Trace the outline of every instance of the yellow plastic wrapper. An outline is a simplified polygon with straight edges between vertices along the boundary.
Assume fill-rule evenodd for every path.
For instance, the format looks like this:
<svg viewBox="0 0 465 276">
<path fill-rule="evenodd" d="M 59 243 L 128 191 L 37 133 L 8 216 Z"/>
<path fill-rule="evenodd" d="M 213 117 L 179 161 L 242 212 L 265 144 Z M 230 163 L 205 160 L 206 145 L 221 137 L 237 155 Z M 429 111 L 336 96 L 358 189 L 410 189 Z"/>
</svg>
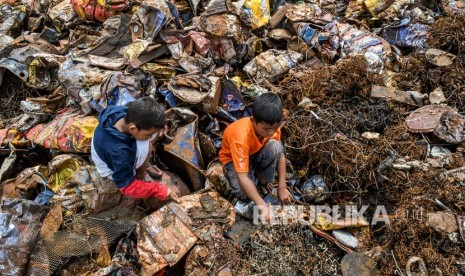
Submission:
<svg viewBox="0 0 465 276">
<path fill-rule="evenodd" d="M 79 152 L 90 153 L 91 141 L 95 130 L 98 125 L 98 121 L 97 117 L 91 116 L 85 116 L 87 117 L 76 118 L 72 123 L 69 129 L 69 132 L 64 135 L 69 134 L 67 142 L 64 136 L 62 144 L 58 139 L 59 144 L 59 148 L 63 151 L 68 150 L 68 152 Z M 68 147 L 69 144 L 72 147 Z"/>
<path fill-rule="evenodd" d="M 30 141 L 24 139 L 24 135 L 19 131 L 13 128 L 6 128 L 4 129 L 0 129 L 0 145 L 4 146 L 10 143 L 15 146 L 26 146 L 30 144 Z"/>
<path fill-rule="evenodd" d="M 270 9 L 268 0 L 246 0 L 242 8 L 241 14 L 241 18 L 251 26 L 252 30 L 257 29 L 269 23 L 270 17 Z"/>
<path fill-rule="evenodd" d="M 369 224 L 365 219 L 361 218 L 348 219 L 348 220 L 343 219 L 343 218 L 339 220 L 333 221 L 332 217 L 328 215 L 317 215 L 315 222 L 314 221 L 314 226 L 323 231 L 334 230 L 351 227 L 349 228 L 358 228 L 362 227 L 369 226 Z"/>
<path fill-rule="evenodd" d="M 141 69 L 152 74 L 158 79 L 164 79 L 168 80 L 176 76 L 176 69 L 174 68 L 161 65 L 154 63 L 146 63 L 141 66 Z"/>
<path fill-rule="evenodd" d="M 371 14 L 372 16 L 376 16 L 379 13 L 383 11 L 391 5 L 394 1 L 395 0 L 365 0 L 364 3 L 366 7 Z"/>
<path fill-rule="evenodd" d="M 349 1 L 346 11 L 346 13 L 345 17 L 347 18 L 351 18 L 356 17 L 362 13 L 363 13 L 365 9 L 363 1 L 365 0 L 355 0 L 353 1 Z"/>
<path fill-rule="evenodd" d="M 74 177 L 75 172 L 81 167 L 82 163 L 81 161 L 75 158 L 71 155 L 60 155 L 55 158 L 49 163 L 49 169 L 50 177 L 48 182 L 51 188 L 55 193 L 65 184 Z"/>
<path fill-rule="evenodd" d="M 129 45 L 122 48 L 121 51 L 124 55 L 125 58 L 130 61 L 140 56 L 147 48 L 149 44 L 149 42 L 142 40 L 137 40 Z"/>
<path fill-rule="evenodd" d="M 78 111 L 74 111 L 70 110 L 58 115 L 49 124 L 40 124 L 27 131 L 26 138 L 32 141 L 36 144 L 51 149 L 57 149 L 67 153 L 73 153 L 77 152 L 86 153 L 90 152 L 92 136 L 94 131 L 98 124 L 98 120 L 97 117 L 89 116 L 84 117 L 80 116 Z"/>
</svg>

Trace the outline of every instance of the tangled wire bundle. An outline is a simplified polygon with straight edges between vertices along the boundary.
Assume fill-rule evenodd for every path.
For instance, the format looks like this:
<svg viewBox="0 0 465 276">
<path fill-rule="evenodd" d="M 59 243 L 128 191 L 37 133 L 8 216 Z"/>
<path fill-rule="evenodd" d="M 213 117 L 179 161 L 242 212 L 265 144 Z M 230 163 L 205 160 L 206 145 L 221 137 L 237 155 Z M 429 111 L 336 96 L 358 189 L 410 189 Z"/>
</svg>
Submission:
<svg viewBox="0 0 465 276">
<path fill-rule="evenodd" d="M 429 43 L 435 47 L 458 54 L 464 53 L 465 49 L 465 44 L 463 38 L 465 35 L 465 14 L 460 14 L 458 15 L 449 15 L 438 20 L 432 25 L 432 31 L 429 38 Z"/>
<path fill-rule="evenodd" d="M 383 275 L 394 275 L 398 269 L 404 269 L 409 259 L 415 256 L 422 258 L 425 262 L 428 271 L 438 273 L 435 275 L 457 275 L 465 273 L 465 267 L 456 261 L 464 257 L 463 250 L 465 245 L 459 238 L 454 241 L 445 233 L 437 231 L 427 225 L 428 213 L 442 210 L 434 204 L 433 200 L 437 199 L 446 205 L 452 207 L 454 202 L 460 201 L 461 187 L 453 182 L 438 181 L 437 172 L 430 171 L 428 172 L 418 172 L 409 176 L 399 177 L 403 181 L 401 193 L 397 193 L 399 199 L 394 212 L 390 217 L 390 224 L 385 230 L 386 241 L 381 243 L 386 253 L 380 260 L 380 265 Z M 374 239 L 375 244 L 380 240 Z M 394 265 L 397 261 L 398 266 Z"/>
<path fill-rule="evenodd" d="M 460 111 L 465 111 L 465 102 L 463 99 L 465 96 L 465 78 L 463 77 L 465 74 L 465 60 L 461 57 L 457 57 L 452 65 L 441 67 L 435 66 L 428 62 L 424 54 L 414 54 L 402 59 L 401 64 L 401 70 L 394 78 L 398 88 L 405 91 L 411 90 L 420 92 L 426 94 L 430 93 L 437 88 L 440 87 L 443 91 L 449 105 L 456 107 Z"/>
<path fill-rule="evenodd" d="M 358 195 L 362 195 L 371 190 L 378 192 L 381 188 L 392 189 L 392 183 L 380 183 L 378 169 L 381 163 L 392 150 L 397 156 L 409 156 L 413 158 L 424 158 L 427 148 L 422 144 L 421 137 L 409 134 L 400 117 L 400 112 L 396 110 L 390 110 L 385 102 L 374 102 L 355 96 L 351 101 L 338 103 L 329 108 L 312 111 L 304 110 L 295 111 L 288 119 L 284 131 L 284 143 L 295 168 L 308 168 L 312 174 L 320 174 L 324 176 L 333 191 L 349 190 Z M 376 132 L 381 134 L 381 138 L 370 142 L 362 137 L 363 132 Z M 396 181 L 393 176 L 389 182 Z"/>
<path fill-rule="evenodd" d="M 368 95 L 372 84 L 382 84 L 381 78 L 368 72 L 366 59 L 362 56 L 356 56 L 354 57 L 348 57 L 340 60 L 334 65 L 322 68 L 310 69 L 304 67 L 300 67 L 291 71 L 289 75 L 280 84 L 284 93 L 284 102 L 285 106 L 295 106 L 305 97 L 309 98 L 315 103 L 325 107 L 330 106 L 334 103 L 342 100 L 350 98 L 355 95 Z"/>
<path fill-rule="evenodd" d="M 0 105 L 2 108 L 0 111 L 0 118 L 9 119 L 19 115 L 23 113 L 19 108 L 21 101 L 27 98 L 41 96 L 35 89 L 30 88 L 21 80 L 10 72 L 5 70 L 3 77 L 3 82 L 0 87 Z"/>
<path fill-rule="evenodd" d="M 312 238 L 312 233 L 301 226 L 292 227 L 288 226 L 273 226 L 272 228 L 262 229 L 254 235 L 245 243 L 241 252 L 244 263 L 248 264 L 248 271 L 244 274 L 249 275 L 287 275 L 291 276 L 298 275 L 340 275 L 340 259 L 326 242 L 318 242 Z"/>
</svg>

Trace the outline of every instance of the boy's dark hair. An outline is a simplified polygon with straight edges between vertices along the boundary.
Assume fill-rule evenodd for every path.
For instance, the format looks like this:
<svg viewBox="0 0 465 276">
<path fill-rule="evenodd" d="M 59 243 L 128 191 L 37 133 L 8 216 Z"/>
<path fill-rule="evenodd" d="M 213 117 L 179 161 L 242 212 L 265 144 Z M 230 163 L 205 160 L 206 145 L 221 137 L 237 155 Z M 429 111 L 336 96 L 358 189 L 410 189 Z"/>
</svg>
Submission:
<svg viewBox="0 0 465 276">
<path fill-rule="evenodd" d="M 165 126 L 166 120 L 162 106 L 153 98 L 149 97 L 143 97 L 127 104 L 128 109 L 126 114 L 124 118 L 126 124 L 134 123 L 138 129 L 150 130 L 154 128 L 162 128 Z"/>
<path fill-rule="evenodd" d="M 255 98 L 252 109 L 252 113 L 255 121 L 260 122 L 264 122 L 273 125 L 282 121 L 283 114 L 283 110 L 282 103 L 278 95 L 273 93 L 265 93 Z"/>
</svg>

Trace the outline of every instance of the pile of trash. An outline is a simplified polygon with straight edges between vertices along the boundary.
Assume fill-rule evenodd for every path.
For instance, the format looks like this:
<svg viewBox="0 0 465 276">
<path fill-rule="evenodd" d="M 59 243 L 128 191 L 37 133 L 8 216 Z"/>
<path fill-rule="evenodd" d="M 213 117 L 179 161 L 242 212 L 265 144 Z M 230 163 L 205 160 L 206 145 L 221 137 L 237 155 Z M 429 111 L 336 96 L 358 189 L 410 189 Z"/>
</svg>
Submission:
<svg viewBox="0 0 465 276">
<path fill-rule="evenodd" d="M 465 230 L 463 186 L 465 182 L 465 56 L 465 2 L 460 0 L 346 0 L 271 1 L 267 0 L 159 0 L 117 1 L 1 0 L 0 5 L 0 212 L 0 271 L 2 275 L 85 275 L 153 275 L 159 273 L 196 275 L 263 274 L 355 275 L 349 271 L 389 274 L 465 274 Z M 251 225 L 250 205 L 228 201 L 230 189 L 217 158 L 225 127 L 240 118 L 250 116 L 253 99 L 266 92 L 279 93 L 286 110 L 282 138 L 287 158 L 287 181 L 293 192 L 296 206 L 325 205 L 368 206 L 365 214 L 375 214 L 377 206 L 385 206 L 389 224 L 351 223 L 327 223 L 318 216 L 304 227 L 293 225 L 262 227 Z M 181 202 L 164 204 L 154 200 L 132 200 L 121 196 L 119 190 L 100 179 L 88 156 L 98 114 L 108 106 L 122 106 L 142 96 L 152 96 L 165 106 L 168 131 L 151 162 L 163 170 L 159 180 L 181 196 Z M 276 195 L 270 194 L 265 201 L 276 205 Z M 375 215 L 366 215 L 368 221 L 379 218 Z"/>
</svg>

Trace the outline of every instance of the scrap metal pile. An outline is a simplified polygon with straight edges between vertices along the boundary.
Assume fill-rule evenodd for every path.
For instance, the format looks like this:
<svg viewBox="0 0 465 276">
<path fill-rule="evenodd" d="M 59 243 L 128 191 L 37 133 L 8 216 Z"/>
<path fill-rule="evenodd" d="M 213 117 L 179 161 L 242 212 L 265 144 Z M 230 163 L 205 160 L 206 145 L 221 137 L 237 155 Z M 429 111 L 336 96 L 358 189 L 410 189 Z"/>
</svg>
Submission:
<svg viewBox="0 0 465 276">
<path fill-rule="evenodd" d="M 0 194 L 0 275 L 153 275 L 157 273 L 196 275 L 264 274 L 269 275 L 368 275 L 377 271 L 387 275 L 456 275 L 465 273 L 465 157 L 465 2 L 458 0 L 288 0 L 63 0 L 0 0 Z M 286 109 L 283 142 L 289 162 L 287 178 L 299 206 L 369 205 L 365 215 L 369 222 L 377 206 L 385 206 L 390 224 L 355 223 L 351 224 L 324 223 L 319 217 L 307 227 L 294 224 L 269 227 L 252 226 L 239 202 L 228 202 L 229 186 L 216 159 L 226 125 L 251 114 L 252 99 L 265 92 L 279 93 Z M 90 145 L 99 112 L 109 106 L 122 105 L 143 96 L 153 96 L 165 106 L 169 133 L 160 141 L 151 162 L 162 169 L 160 180 L 182 197 L 180 204 L 123 198 L 118 189 L 101 180 L 89 159 Z M 273 194 L 265 200 L 275 204 Z"/>
</svg>

